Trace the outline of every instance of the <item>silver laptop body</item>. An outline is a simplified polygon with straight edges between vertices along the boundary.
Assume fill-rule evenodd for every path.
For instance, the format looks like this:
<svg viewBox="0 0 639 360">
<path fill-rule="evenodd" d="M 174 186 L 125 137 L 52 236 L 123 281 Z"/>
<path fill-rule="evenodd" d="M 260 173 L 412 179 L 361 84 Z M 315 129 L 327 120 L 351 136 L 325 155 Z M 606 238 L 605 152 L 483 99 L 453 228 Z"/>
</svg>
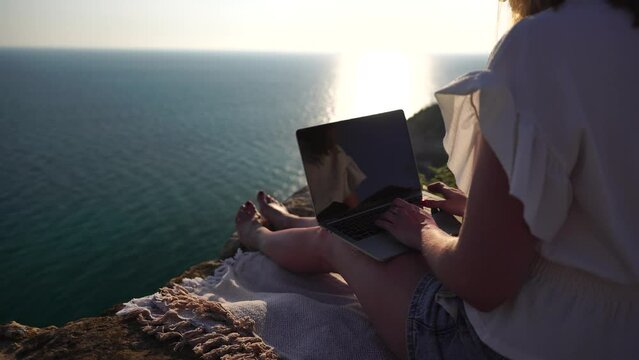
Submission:
<svg viewBox="0 0 639 360">
<path fill-rule="evenodd" d="M 398 198 L 417 204 L 421 201 L 422 195 L 420 182 L 403 110 L 389 112 L 299 129 L 296 135 L 313 204 L 319 225 L 324 227 L 364 253 L 379 261 L 384 261 L 410 250 L 385 231 L 373 225 L 374 220 L 390 206 L 393 199 Z"/>
</svg>

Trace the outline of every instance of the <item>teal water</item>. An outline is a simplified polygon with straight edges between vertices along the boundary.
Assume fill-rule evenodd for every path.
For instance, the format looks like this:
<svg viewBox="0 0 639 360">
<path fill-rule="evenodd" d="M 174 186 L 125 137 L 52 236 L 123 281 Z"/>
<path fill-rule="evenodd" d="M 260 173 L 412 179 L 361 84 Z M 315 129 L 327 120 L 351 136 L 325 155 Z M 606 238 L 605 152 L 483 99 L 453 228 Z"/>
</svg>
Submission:
<svg viewBox="0 0 639 360">
<path fill-rule="evenodd" d="M 258 189 L 265 189 L 282 198 L 305 184 L 294 137 L 297 128 L 328 121 L 333 119 L 339 58 L 331 55 L 300 55 L 233 53 L 29 50 L 5 49 L 0 50 L 0 289 L 0 324 L 13 319 L 31 325 L 58 325 L 80 317 L 94 315 L 116 303 L 148 294 L 190 265 L 215 257 L 233 229 L 234 210 Z M 429 66 L 433 86 L 440 86 L 463 72 L 483 67 L 485 56 L 434 57 Z"/>
</svg>

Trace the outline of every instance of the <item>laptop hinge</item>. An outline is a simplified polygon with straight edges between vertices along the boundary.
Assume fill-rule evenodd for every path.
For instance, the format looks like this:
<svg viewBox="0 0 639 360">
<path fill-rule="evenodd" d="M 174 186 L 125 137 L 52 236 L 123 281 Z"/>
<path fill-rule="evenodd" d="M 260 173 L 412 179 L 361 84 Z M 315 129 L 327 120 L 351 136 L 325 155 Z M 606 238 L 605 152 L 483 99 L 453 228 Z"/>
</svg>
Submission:
<svg viewBox="0 0 639 360">
<path fill-rule="evenodd" d="M 342 217 L 328 221 L 323 221 L 317 223 L 323 226 L 330 225 L 334 223 L 343 221 L 372 211 L 384 207 L 388 207 L 392 203 L 388 202 L 388 203 L 371 208 L 352 214 L 348 216 Z M 421 195 L 416 195 L 403 199 L 408 202 L 413 203 L 421 201 Z"/>
</svg>

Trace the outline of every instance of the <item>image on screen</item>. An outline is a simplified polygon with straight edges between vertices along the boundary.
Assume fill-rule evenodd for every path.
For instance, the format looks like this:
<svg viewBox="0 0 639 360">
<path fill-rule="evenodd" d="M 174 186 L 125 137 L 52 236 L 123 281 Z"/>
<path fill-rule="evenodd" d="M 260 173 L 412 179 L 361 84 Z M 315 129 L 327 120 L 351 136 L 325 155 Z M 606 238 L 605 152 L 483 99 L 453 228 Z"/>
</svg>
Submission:
<svg viewBox="0 0 639 360">
<path fill-rule="evenodd" d="M 402 198 L 406 199 L 421 196 L 419 180 L 404 114 L 400 110 L 391 112 L 326 124 L 298 130 L 297 137 L 308 184 L 318 220 L 322 222 L 343 217 L 357 212 L 387 204 L 395 198 Z"/>
</svg>

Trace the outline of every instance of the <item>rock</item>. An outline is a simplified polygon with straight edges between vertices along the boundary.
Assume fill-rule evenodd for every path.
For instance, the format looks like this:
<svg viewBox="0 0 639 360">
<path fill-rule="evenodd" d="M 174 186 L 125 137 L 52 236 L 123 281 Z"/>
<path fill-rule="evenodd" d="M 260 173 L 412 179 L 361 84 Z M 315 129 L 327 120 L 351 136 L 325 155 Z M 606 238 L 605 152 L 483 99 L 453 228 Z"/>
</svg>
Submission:
<svg viewBox="0 0 639 360">
<path fill-rule="evenodd" d="M 444 149 L 442 140 L 445 134 L 444 121 L 439 106 L 436 103 L 423 109 L 408 119 L 407 124 L 414 154 L 418 170 L 430 177 L 430 171 L 429 166 L 439 167 L 445 165 L 448 157 Z"/>
<path fill-rule="evenodd" d="M 85 318 L 67 323 L 62 327 L 32 328 L 12 322 L 0 328 L 0 359 L 36 359 L 40 360 L 57 359 L 191 359 L 197 359 L 191 351 L 175 352 L 167 347 L 163 346 L 154 338 L 143 333 L 137 323 L 129 321 L 123 321 L 119 316 L 106 316 Z M 25 336 L 9 338 L 6 333 L 14 333 L 18 329 L 22 329 Z"/>
<path fill-rule="evenodd" d="M 10 322 L 10 323 L 0 326 L 0 339 L 4 339 L 12 341 L 19 341 L 23 339 L 28 335 L 30 328 L 26 326 L 20 324 L 14 321 Z"/>
<path fill-rule="evenodd" d="M 193 266 L 188 269 L 181 274 L 169 280 L 168 285 L 175 283 L 180 283 L 184 278 L 205 277 L 212 274 L 216 268 L 220 265 L 222 261 L 218 260 L 209 260 L 211 261 L 206 261 Z M 227 245 L 230 240 L 230 238 L 227 242 Z M 221 257 L 222 260 L 226 257 Z"/>
</svg>

